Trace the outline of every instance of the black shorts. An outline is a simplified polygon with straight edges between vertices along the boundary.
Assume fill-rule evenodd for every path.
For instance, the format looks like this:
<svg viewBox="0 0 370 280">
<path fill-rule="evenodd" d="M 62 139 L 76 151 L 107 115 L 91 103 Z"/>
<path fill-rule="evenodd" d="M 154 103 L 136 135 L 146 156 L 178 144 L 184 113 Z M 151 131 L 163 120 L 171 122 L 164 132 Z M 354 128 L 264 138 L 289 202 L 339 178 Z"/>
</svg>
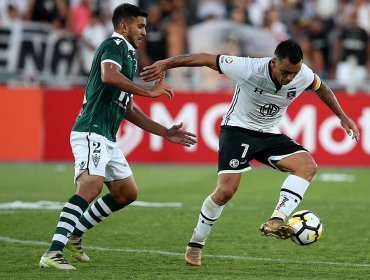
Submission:
<svg viewBox="0 0 370 280">
<path fill-rule="evenodd" d="M 227 173 L 240 173 L 251 169 L 249 162 L 253 159 L 277 169 L 274 163 L 290 155 L 301 152 L 308 152 L 305 148 L 289 137 L 283 134 L 278 134 L 266 133 L 255 131 L 233 126 L 221 126 L 219 142 L 218 169 L 218 174 Z"/>
</svg>

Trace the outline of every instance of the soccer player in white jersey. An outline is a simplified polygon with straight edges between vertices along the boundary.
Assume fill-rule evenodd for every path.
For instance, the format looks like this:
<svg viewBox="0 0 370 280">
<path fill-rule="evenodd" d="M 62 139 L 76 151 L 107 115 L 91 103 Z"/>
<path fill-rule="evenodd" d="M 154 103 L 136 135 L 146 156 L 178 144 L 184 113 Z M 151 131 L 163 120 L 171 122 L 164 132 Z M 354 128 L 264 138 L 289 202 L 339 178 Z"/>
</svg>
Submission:
<svg viewBox="0 0 370 280">
<path fill-rule="evenodd" d="M 358 142 L 360 136 L 358 129 L 353 121 L 345 114 L 332 91 L 312 70 L 303 63 L 303 54 L 301 48 L 295 41 L 287 40 L 282 42 L 276 47 L 273 58 L 260 58 L 240 57 L 224 55 L 215 55 L 204 53 L 182 55 L 159 61 L 145 68 L 141 75 L 145 81 L 151 81 L 161 76 L 167 69 L 184 66 L 192 67 L 205 66 L 224 74 L 236 82 L 235 92 L 229 108 L 222 122 L 219 143 L 218 172 L 218 178 L 215 190 L 204 200 L 196 227 L 186 249 L 185 258 L 186 263 L 196 266 L 201 265 L 202 249 L 213 225 L 220 216 L 225 205 L 233 196 L 238 188 L 242 173 L 251 169 L 249 161 L 253 159 L 289 174 L 282 184 L 278 201 L 269 220 L 261 225 L 260 230 L 263 236 L 273 236 L 279 239 L 287 239 L 293 235 L 293 229 L 285 223 L 285 219 L 291 214 L 301 201 L 312 179 L 317 171 L 317 165 L 308 151 L 289 137 L 279 132 L 277 125 L 285 113 L 288 106 L 306 89 L 314 91 L 319 98 L 327 105 L 340 120 L 342 126 L 350 137 Z"/>
<path fill-rule="evenodd" d="M 123 118 L 149 132 L 163 137 L 171 142 L 191 147 L 195 142 L 195 135 L 182 129 L 180 124 L 167 128 L 152 120 L 137 108 L 132 101 L 133 95 L 140 95 L 153 98 L 164 94 L 170 98 L 173 96 L 171 87 L 164 82 L 162 77 L 150 89 L 132 82 L 137 65 L 135 51 L 146 34 L 145 30 L 147 13 L 135 6 L 125 3 L 116 7 L 113 13 L 112 21 L 115 31 L 111 37 L 104 40 L 95 52 L 86 88 L 82 109 L 76 120 L 71 133 L 70 141 L 75 160 L 75 173 L 74 180 L 77 188 L 75 194 L 71 196 L 62 209 L 52 240 L 47 250 L 40 259 L 39 266 L 45 268 L 52 268 L 68 270 L 76 269 L 63 257 L 63 249 L 66 248 L 71 251 L 73 257 L 81 262 L 86 262 L 90 259 L 81 247 L 81 237 L 85 232 L 101 222 L 109 216 L 135 201 L 137 196 L 137 187 L 130 166 L 116 143 L 116 135 Z M 101 192 L 104 184 L 109 188 L 109 193 L 99 198 L 94 202 Z"/>
</svg>

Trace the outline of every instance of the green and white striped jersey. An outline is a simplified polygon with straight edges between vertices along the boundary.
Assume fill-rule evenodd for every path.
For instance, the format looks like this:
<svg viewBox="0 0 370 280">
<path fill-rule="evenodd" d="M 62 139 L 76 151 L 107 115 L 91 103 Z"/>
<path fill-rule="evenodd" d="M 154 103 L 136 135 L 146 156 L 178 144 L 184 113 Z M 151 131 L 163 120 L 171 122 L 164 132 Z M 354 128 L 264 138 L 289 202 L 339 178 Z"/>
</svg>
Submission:
<svg viewBox="0 0 370 280">
<path fill-rule="evenodd" d="M 116 135 L 120 125 L 126 114 L 127 105 L 132 97 L 132 94 L 124 92 L 119 89 L 103 83 L 101 79 L 101 64 L 108 62 L 114 63 L 120 67 L 120 72 L 132 82 L 137 66 L 137 62 L 135 56 L 135 50 L 131 44 L 120 34 L 114 32 L 111 37 L 103 41 L 96 51 L 94 57 L 89 76 L 86 88 L 82 110 L 78 116 L 74 125 L 71 131 L 84 132 L 93 132 L 103 136 L 111 141 L 116 142 Z"/>
</svg>

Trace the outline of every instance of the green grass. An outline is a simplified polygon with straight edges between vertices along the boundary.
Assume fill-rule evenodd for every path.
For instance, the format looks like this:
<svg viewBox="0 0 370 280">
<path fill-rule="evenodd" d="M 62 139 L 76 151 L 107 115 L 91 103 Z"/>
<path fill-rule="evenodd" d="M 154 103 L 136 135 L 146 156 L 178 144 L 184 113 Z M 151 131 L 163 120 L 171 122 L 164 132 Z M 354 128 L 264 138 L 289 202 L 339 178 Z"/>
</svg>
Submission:
<svg viewBox="0 0 370 280">
<path fill-rule="evenodd" d="M 283 279 L 370 279 L 369 215 L 370 211 L 369 180 L 369 171 L 364 169 L 326 169 L 322 168 L 306 194 L 305 199 L 296 210 L 309 209 L 319 214 L 324 224 L 323 238 L 313 245 L 301 247 L 288 240 L 284 241 L 261 237 L 258 230 L 261 223 L 268 219 L 277 201 L 279 190 L 286 175 L 270 169 L 256 168 L 244 174 L 238 191 L 232 201 L 226 206 L 220 219 L 215 225 L 204 250 L 203 265 L 199 267 L 186 266 L 183 260 L 183 253 L 197 220 L 200 207 L 204 199 L 214 188 L 217 176 L 215 167 L 211 166 L 132 166 L 139 189 L 138 200 L 153 202 L 182 202 L 182 207 L 154 208 L 131 206 L 115 214 L 85 234 L 84 245 L 92 261 L 87 264 L 77 263 L 66 254 L 67 258 L 78 270 L 69 272 L 38 268 L 38 262 L 53 234 L 59 214 L 58 210 L 19 210 L 0 209 L 0 279 Z M 43 200 L 65 202 L 74 192 L 72 164 L 62 165 L 0 164 L 0 203 L 16 201 L 33 202 Z M 323 182 L 319 180 L 323 173 L 341 173 L 353 176 L 354 182 Z"/>
</svg>

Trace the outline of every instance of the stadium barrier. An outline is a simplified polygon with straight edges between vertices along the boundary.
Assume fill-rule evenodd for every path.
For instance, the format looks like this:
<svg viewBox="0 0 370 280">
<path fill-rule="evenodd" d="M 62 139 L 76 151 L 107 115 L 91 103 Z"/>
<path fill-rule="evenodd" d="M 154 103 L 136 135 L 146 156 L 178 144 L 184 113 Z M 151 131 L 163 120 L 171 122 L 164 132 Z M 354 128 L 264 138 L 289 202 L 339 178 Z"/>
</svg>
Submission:
<svg viewBox="0 0 370 280">
<path fill-rule="evenodd" d="M 84 88 L 63 89 L 41 88 L 14 88 L 0 87 L 0 100 L 3 105 L 0 115 L 2 122 L 2 127 L 0 141 L 0 161 L 72 161 L 73 157 L 69 143 L 69 134 L 75 119 L 81 108 L 84 92 Z M 160 137 L 147 133 L 127 122 L 123 122 L 120 128 L 117 139 L 118 144 L 131 163 L 140 163 L 217 164 L 217 158 L 219 126 L 222 117 L 226 112 L 233 95 L 228 92 L 220 92 L 212 94 L 197 92 L 175 92 L 175 99 L 169 100 L 165 97 L 154 99 L 135 97 L 134 100 L 141 110 L 157 122 L 167 126 L 183 122 L 186 129 L 197 134 L 197 145 L 190 148 L 172 144 Z M 370 96 L 362 94 L 349 96 L 342 92 L 336 92 L 337 97 L 345 110 L 359 126 L 361 134 L 361 141 L 357 143 L 347 136 L 341 127 L 339 121 L 327 107 L 313 93 L 306 93 L 299 97 L 288 109 L 288 113 L 280 123 L 280 129 L 306 147 L 320 165 L 345 166 L 370 166 Z"/>
</svg>

